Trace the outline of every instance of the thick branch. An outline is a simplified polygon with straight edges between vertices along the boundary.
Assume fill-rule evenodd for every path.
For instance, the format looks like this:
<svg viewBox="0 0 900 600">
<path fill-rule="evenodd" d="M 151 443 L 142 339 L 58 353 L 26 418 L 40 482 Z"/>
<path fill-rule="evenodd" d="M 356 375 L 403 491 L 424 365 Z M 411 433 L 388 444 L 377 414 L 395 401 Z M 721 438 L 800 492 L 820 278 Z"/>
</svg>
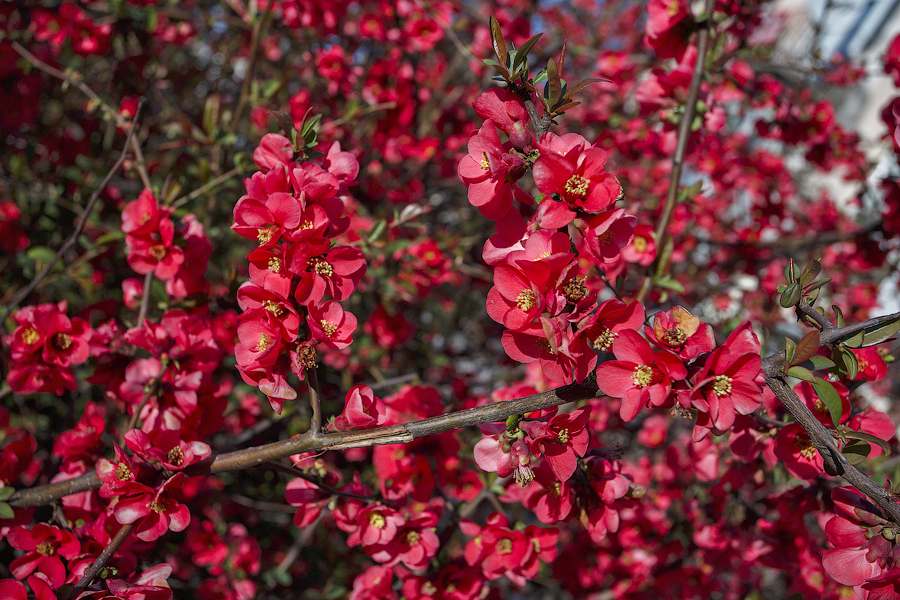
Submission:
<svg viewBox="0 0 900 600">
<path fill-rule="evenodd" d="M 811 441 L 823 458 L 826 470 L 830 473 L 839 475 L 872 500 L 894 523 L 900 523 L 900 505 L 895 501 L 891 492 L 876 483 L 853 466 L 834 444 L 834 439 L 827 429 L 816 419 L 808 408 L 799 398 L 781 375 L 766 378 L 767 384 L 770 388 L 808 433 Z"/>
<path fill-rule="evenodd" d="M 323 434 L 311 431 L 301 436 L 257 447 L 217 455 L 186 469 L 185 473 L 192 476 L 242 470 L 304 452 L 346 449 L 409 442 L 420 437 L 490 422 L 502 422 L 512 415 L 521 414 L 596 397 L 599 390 L 594 382 L 586 382 L 581 384 L 574 384 L 519 399 L 495 403 L 442 415 L 411 423 L 368 430 Z M 15 508 L 47 504 L 63 496 L 99 488 L 102 483 L 93 471 L 66 481 L 18 491 L 8 502 Z"/>
</svg>

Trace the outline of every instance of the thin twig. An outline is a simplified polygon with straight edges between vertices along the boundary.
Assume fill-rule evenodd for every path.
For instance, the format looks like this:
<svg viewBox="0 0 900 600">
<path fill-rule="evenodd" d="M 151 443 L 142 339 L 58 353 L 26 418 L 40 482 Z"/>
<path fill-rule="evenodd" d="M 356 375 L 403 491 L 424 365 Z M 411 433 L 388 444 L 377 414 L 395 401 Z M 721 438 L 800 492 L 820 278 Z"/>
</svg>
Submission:
<svg viewBox="0 0 900 600">
<path fill-rule="evenodd" d="M 312 367 L 306 370 L 309 396 L 311 409 L 311 416 L 310 425 L 308 433 L 314 437 L 320 434 L 322 429 L 322 423 L 320 393 L 316 367 Z"/>
<path fill-rule="evenodd" d="M 667 228 L 676 204 L 687 147 L 696 111 L 697 102 L 705 68 L 707 51 L 709 46 L 712 18 L 715 6 L 715 0 L 706 0 L 705 11 L 705 19 L 698 32 L 697 47 L 697 56 L 687 98 L 679 125 L 677 140 L 666 198 L 655 232 L 655 237 L 658 251 L 662 252 L 668 242 L 667 237 Z M 635 298 L 639 302 L 643 302 L 649 292 L 653 277 L 647 274 Z"/>
<path fill-rule="evenodd" d="M 88 568 L 75 586 L 70 598 L 75 598 L 90 585 L 91 582 L 106 565 L 133 529 L 135 525 L 133 522 L 122 526 L 112 539 L 108 545 Z"/>
<path fill-rule="evenodd" d="M 798 305 L 798 310 L 802 315 L 807 317 L 812 320 L 821 327 L 822 330 L 830 330 L 835 329 L 835 325 L 830 322 L 822 313 L 820 313 L 810 306 L 807 300 L 803 299 Z"/>
<path fill-rule="evenodd" d="M 86 95 L 122 128 L 132 127 L 128 135 L 135 127 L 140 107 L 129 125 L 129 121 L 117 110 L 101 99 L 99 95 L 82 81 L 80 74 L 76 73 L 68 74 L 61 71 L 42 61 L 14 40 L 11 45 L 19 54 L 35 67 L 44 72 L 71 85 Z M 145 188 L 150 189 L 151 184 L 140 145 L 137 139 L 129 137 L 129 141 L 135 156 L 136 162 L 135 166 Z"/>
<path fill-rule="evenodd" d="M 146 318 L 151 290 L 153 272 L 150 272 L 145 275 L 143 283 L 143 290 L 141 303 L 139 309 L 136 326 L 140 327 Z"/>
<path fill-rule="evenodd" d="M 289 467 L 274 461 L 268 461 L 260 466 L 284 473 L 294 477 L 298 477 L 307 481 L 315 485 L 325 492 L 333 495 L 362 500 L 371 500 L 381 498 L 380 494 L 376 494 L 362 495 L 349 492 L 344 492 L 324 483 L 321 477 L 310 475 L 295 467 Z"/>
<path fill-rule="evenodd" d="M 257 19 L 251 34 L 251 51 L 237 106 L 233 115 L 230 127 L 230 133 L 235 134 L 237 130 L 241 114 L 248 100 L 249 96 L 250 85 L 253 78 L 259 52 L 259 43 L 262 31 L 265 28 L 272 13 L 273 2 L 267 2 L 265 10 L 262 16 Z"/>
<path fill-rule="evenodd" d="M 133 134 L 136 128 L 137 119 L 143 105 L 143 99 L 140 100 L 132 126 L 128 131 L 125 144 L 118 159 L 92 194 L 81 216 L 78 220 L 74 230 L 53 257 L 25 288 L 18 293 L 5 307 L 0 322 L 5 321 L 10 312 L 15 308 L 44 280 L 60 258 L 76 243 L 100 195 L 124 162 L 128 154 L 128 146 L 133 138 Z"/>
<path fill-rule="evenodd" d="M 243 169 L 239 167 L 234 168 L 210 181 L 199 188 L 177 199 L 171 204 L 171 208 L 175 209 L 199 197 L 226 182 L 233 177 L 241 173 Z"/>
</svg>

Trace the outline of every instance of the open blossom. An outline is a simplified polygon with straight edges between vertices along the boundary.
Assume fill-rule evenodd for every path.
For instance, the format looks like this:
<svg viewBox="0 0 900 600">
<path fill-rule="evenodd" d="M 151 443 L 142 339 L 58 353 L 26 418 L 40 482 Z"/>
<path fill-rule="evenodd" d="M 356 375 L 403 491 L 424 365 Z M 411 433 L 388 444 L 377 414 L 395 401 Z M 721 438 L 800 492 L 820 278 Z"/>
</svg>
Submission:
<svg viewBox="0 0 900 600">
<path fill-rule="evenodd" d="M 307 321 L 312 337 L 328 348 L 337 349 L 344 349 L 353 342 L 352 334 L 357 330 L 357 319 L 352 313 L 344 311 L 340 304 L 334 301 L 327 301 L 320 305 L 312 305 L 308 307 Z"/>
<path fill-rule="evenodd" d="M 24 579 L 33 572 L 43 573 L 55 589 L 65 582 L 67 571 L 59 556 L 72 560 L 81 552 L 81 544 L 71 532 L 42 523 L 37 523 L 30 530 L 20 526 L 12 528 L 6 536 L 8 543 L 14 548 L 25 551 L 25 554 L 12 561 L 8 567 L 12 575 L 18 579 Z"/>
<path fill-rule="evenodd" d="M 758 340 L 750 328 L 750 323 L 746 322 L 732 332 L 724 344 L 710 353 L 699 373 L 694 378 L 695 382 L 691 390 L 690 397 L 691 404 L 705 415 L 698 418 L 698 426 L 724 431 L 730 429 L 734 422 L 736 414 L 748 415 L 757 409 L 762 402 L 762 383 L 760 345 Z M 697 431 L 695 435 L 705 435 Z"/>
<path fill-rule="evenodd" d="M 141 192 L 138 199 L 127 204 L 122 213 L 122 230 L 125 234 L 125 240 L 128 251 L 127 260 L 132 269 L 141 274 L 154 273 L 160 280 L 166 280 L 175 276 L 185 259 L 183 250 L 174 244 L 175 228 L 170 217 L 173 210 L 159 207 L 158 202 L 150 190 L 146 189 Z"/>
<path fill-rule="evenodd" d="M 661 407 L 665 405 L 672 389 L 672 381 L 687 377 L 687 370 L 683 363 L 673 354 L 666 351 L 653 351 L 648 342 L 634 330 L 622 330 L 612 345 L 612 350 L 617 360 L 604 362 L 597 367 L 597 384 L 601 391 L 611 397 L 622 398 L 620 413 L 623 420 L 632 421 L 645 406 Z"/>
<path fill-rule="evenodd" d="M 684 360 L 691 360 L 704 353 L 713 350 L 715 343 L 712 328 L 697 317 L 681 306 L 675 306 L 667 311 L 656 313 L 654 317 L 653 328 L 644 326 L 644 332 L 652 343 L 661 348 L 672 352 Z"/>
<path fill-rule="evenodd" d="M 531 467 L 531 450 L 522 437 L 508 436 L 504 424 L 484 424 L 479 427 L 485 435 L 474 447 L 474 456 L 477 466 L 487 472 L 497 472 L 499 477 L 507 477 L 514 473 L 516 482 L 524 486 L 530 484 L 534 477 Z"/>
<path fill-rule="evenodd" d="M 561 481 L 567 481 L 577 468 L 577 457 L 584 456 L 590 441 L 590 434 L 587 428 L 591 407 L 582 407 L 570 413 L 553 416 L 547 424 L 536 421 L 529 421 L 522 424 L 522 428 L 526 430 L 533 439 L 530 444 L 531 452 L 537 456 L 543 456 L 556 477 Z"/>
<path fill-rule="evenodd" d="M 471 204 L 479 209 L 486 218 L 497 220 L 507 214 L 512 205 L 514 183 L 525 173 L 525 164 L 521 156 L 508 152 L 500 141 L 496 127 L 491 120 L 486 120 L 481 128 L 471 134 L 468 145 L 468 154 L 462 158 L 458 166 L 458 176 L 468 189 L 468 198 Z"/>
<path fill-rule="evenodd" d="M 588 145 L 587 140 L 577 134 L 565 134 L 561 136 L 548 132 L 543 135 L 538 145 L 541 152 L 533 167 L 533 173 L 535 184 L 540 192 L 546 195 L 556 194 L 572 209 L 592 213 L 599 213 L 615 202 L 623 190 L 615 177 L 604 170 L 607 157 L 606 152 L 600 148 Z"/>
<path fill-rule="evenodd" d="M 154 541 L 164 534 L 167 530 L 178 531 L 184 530 L 190 522 L 190 512 L 187 506 L 177 501 L 175 494 L 179 491 L 185 476 L 179 472 L 154 489 L 137 482 L 129 483 L 122 486 L 122 492 L 113 509 L 116 520 L 121 524 L 137 523 L 135 530 L 138 539 L 145 541 Z"/>
</svg>

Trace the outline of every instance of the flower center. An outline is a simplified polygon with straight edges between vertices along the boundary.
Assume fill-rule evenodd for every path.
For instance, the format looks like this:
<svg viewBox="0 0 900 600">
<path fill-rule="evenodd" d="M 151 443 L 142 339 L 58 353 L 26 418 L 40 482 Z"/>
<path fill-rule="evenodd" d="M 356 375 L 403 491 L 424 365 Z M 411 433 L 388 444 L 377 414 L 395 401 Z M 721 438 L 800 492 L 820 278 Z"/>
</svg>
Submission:
<svg viewBox="0 0 900 600">
<path fill-rule="evenodd" d="M 568 195 L 579 198 L 584 197 L 588 191 L 590 180 L 574 173 L 565 184 L 565 191 Z"/>
<path fill-rule="evenodd" d="M 155 499 L 150 502 L 146 506 L 152 510 L 152 511 L 157 513 L 162 512 L 164 508 L 163 503 L 156 499 Z"/>
<path fill-rule="evenodd" d="M 608 350 L 618 334 L 603 326 L 603 332 L 598 335 L 594 340 L 592 344 L 596 350 L 604 351 Z"/>
<path fill-rule="evenodd" d="M 329 338 L 334 335 L 338 328 L 336 324 L 330 322 L 323 319 L 319 322 L 323 330 Z"/>
<path fill-rule="evenodd" d="M 115 471 L 115 476 L 118 481 L 130 481 L 133 476 L 131 469 L 127 465 L 123 464 L 119 464 Z"/>
<path fill-rule="evenodd" d="M 636 251 L 643 252 L 647 249 L 648 243 L 646 238 L 640 236 L 636 236 L 633 240 L 633 245 Z"/>
<path fill-rule="evenodd" d="M 65 333 L 57 333 L 53 338 L 52 342 L 54 347 L 58 350 L 63 351 L 67 349 L 72 345 L 72 341 L 70 337 Z"/>
<path fill-rule="evenodd" d="M 51 556 L 55 554 L 55 550 L 51 542 L 43 541 L 38 543 L 35 549 L 37 553 L 43 556 Z"/>
<path fill-rule="evenodd" d="M 417 545 L 420 539 L 420 534 L 415 531 L 409 531 L 405 537 L 405 539 L 408 545 L 413 546 Z"/>
<path fill-rule="evenodd" d="M 516 299 L 516 303 L 517 307 L 526 312 L 535 307 L 536 303 L 536 296 L 533 290 L 522 290 Z"/>
<path fill-rule="evenodd" d="M 482 159 L 480 165 L 483 170 L 489 170 L 490 168 L 490 163 L 487 155 L 486 152 L 482 152 Z"/>
<path fill-rule="evenodd" d="M 33 328 L 29 327 L 22 334 L 22 339 L 26 344 L 31 345 L 35 343 L 40 337 L 37 331 Z"/>
<path fill-rule="evenodd" d="M 160 260 L 165 256 L 166 252 L 164 246 L 160 244 L 153 246 L 149 248 L 149 252 L 155 259 Z"/>
<path fill-rule="evenodd" d="M 306 368 L 314 368 L 316 365 L 316 360 L 317 354 L 315 349 L 313 346 L 305 345 L 298 348 L 298 361 L 300 365 Z"/>
<path fill-rule="evenodd" d="M 574 304 L 583 299 L 587 296 L 588 292 L 587 286 L 585 284 L 586 278 L 580 278 L 576 277 L 566 283 L 563 289 L 564 294 L 568 302 Z"/>
<path fill-rule="evenodd" d="M 275 317 L 280 317 L 285 312 L 283 307 L 278 303 L 272 300 L 266 300 L 262 302 L 262 307 L 266 310 L 270 312 Z"/>
<path fill-rule="evenodd" d="M 265 333 L 260 333 L 256 347 L 256 352 L 264 352 L 270 345 L 272 341 L 271 337 Z"/>
<path fill-rule="evenodd" d="M 368 519 L 369 523 L 374 527 L 379 529 L 383 529 L 386 525 L 386 521 L 383 515 L 374 512 L 369 514 Z"/>
<path fill-rule="evenodd" d="M 561 482 L 555 481 L 546 488 L 549 495 L 553 497 L 560 497 L 561 493 Z"/>
<path fill-rule="evenodd" d="M 602 244 L 606 244 L 612 241 L 612 233 L 609 231 L 605 231 L 596 237 L 598 243 L 602 245 Z"/>
<path fill-rule="evenodd" d="M 273 231 L 269 229 L 259 229 L 257 237 L 259 242 L 263 244 L 270 242 L 273 236 Z"/>
<path fill-rule="evenodd" d="M 328 263 L 322 260 L 318 259 L 314 259 L 314 269 L 317 274 L 322 275 L 327 277 L 331 277 L 334 271 L 332 266 Z"/>
<path fill-rule="evenodd" d="M 276 273 L 281 273 L 283 265 L 281 259 L 277 258 L 270 258 L 267 264 L 268 269 Z"/>
<path fill-rule="evenodd" d="M 653 375 L 652 368 L 648 365 L 637 365 L 632 375 L 632 380 L 635 386 L 642 388 L 652 384 Z"/>
<path fill-rule="evenodd" d="M 730 395 L 732 391 L 732 378 L 725 375 L 717 375 L 713 384 L 713 390 L 716 395 L 720 397 Z"/>
<path fill-rule="evenodd" d="M 666 331 L 664 335 L 665 341 L 672 346 L 680 346 L 684 344 L 688 336 L 683 330 L 676 326 Z"/>
<path fill-rule="evenodd" d="M 503 555 L 512 553 L 512 543 L 510 539 L 505 538 L 496 543 L 496 549 L 497 553 Z"/>
<path fill-rule="evenodd" d="M 805 458 L 810 460 L 814 458 L 817 452 L 809 437 L 803 433 L 794 438 L 794 445 L 798 452 Z"/>
<path fill-rule="evenodd" d="M 185 456 L 183 450 L 179 447 L 173 447 L 168 451 L 167 456 L 167 462 L 175 466 L 180 466 L 183 464 Z"/>
<path fill-rule="evenodd" d="M 557 437 L 558 443 L 564 445 L 568 443 L 569 439 L 568 429 L 562 429 L 559 433 Z"/>
</svg>

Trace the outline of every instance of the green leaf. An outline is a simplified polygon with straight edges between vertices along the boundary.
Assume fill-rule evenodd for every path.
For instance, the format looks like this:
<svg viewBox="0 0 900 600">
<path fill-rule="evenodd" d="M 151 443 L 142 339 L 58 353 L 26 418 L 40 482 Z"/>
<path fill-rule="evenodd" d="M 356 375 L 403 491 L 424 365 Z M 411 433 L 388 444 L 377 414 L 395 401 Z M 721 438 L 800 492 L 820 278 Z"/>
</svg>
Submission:
<svg viewBox="0 0 900 600">
<path fill-rule="evenodd" d="M 866 432 L 854 431 L 851 430 L 844 433 L 845 437 L 864 441 L 880 446 L 884 451 L 886 455 L 889 455 L 891 451 L 890 446 L 887 441 Z"/>
<path fill-rule="evenodd" d="M 787 364 L 792 365 L 801 363 L 807 360 L 817 352 L 820 346 L 820 334 L 816 329 L 806 334 L 797 344 L 797 351 L 792 360 Z"/>
<path fill-rule="evenodd" d="M 0 501 L 5 501 L 12 497 L 16 493 L 16 489 L 11 486 L 7 486 L 0 488 Z"/>
<path fill-rule="evenodd" d="M 792 365 L 794 356 L 796 352 L 796 343 L 792 339 L 785 337 L 785 361 L 784 363 L 786 368 Z"/>
<path fill-rule="evenodd" d="M 836 323 L 836 327 L 841 328 L 845 327 L 845 322 L 843 314 L 840 308 L 836 305 L 832 305 L 832 309 L 835 315 Z"/>
<path fill-rule="evenodd" d="M 10 519 L 14 518 L 14 514 L 13 510 L 8 503 L 4 502 L 0 502 L 0 519 Z"/>
<path fill-rule="evenodd" d="M 518 70 L 518 65 L 526 63 L 528 55 L 533 47 L 543 34 L 544 33 L 539 33 L 528 40 L 518 49 L 513 64 L 513 71 Z"/>
<path fill-rule="evenodd" d="M 216 93 L 208 97 L 205 101 L 202 121 L 204 132 L 211 137 L 219 121 L 221 110 L 221 99 Z"/>
<path fill-rule="evenodd" d="M 892 337 L 900 331 L 900 316 L 890 320 L 868 327 L 864 331 L 863 346 L 871 346 L 882 342 Z"/>
<path fill-rule="evenodd" d="M 660 279 L 668 273 L 671 263 L 671 258 L 674 248 L 674 240 L 672 236 L 666 236 L 665 242 L 657 260 L 656 278 Z"/>
<path fill-rule="evenodd" d="M 561 95 L 561 83 L 557 65 L 552 59 L 548 59 L 547 70 L 547 76 L 548 78 L 545 93 L 548 103 L 551 108 L 556 106 L 560 99 Z"/>
<path fill-rule="evenodd" d="M 813 370 L 830 369 L 835 367 L 835 363 L 830 359 L 821 355 L 815 354 L 808 359 L 797 365 L 802 366 L 808 369 Z"/>
<path fill-rule="evenodd" d="M 855 465 L 860 463 L 865 460 L 871 451 L 871 447 L 866 443 L 862 441 L 857 441 L 846 444 L 842 450 L 842 452 L 847 458 L 851 465 Z"/>
<path fill-rule="evenodd" d="M 371 231 L 368 237 L 367 236 L 367 241 L 370 243 L 375 241 L 382 235 L 386 228 L 386 222 L 384 219 L 380 219 L 374 226 Z"/>
<path fill-rule="evenodd" d="M 532 82 L 533 85 L 536 85 L 547 79 L 547 69 L 543 69 L 537 73 L 534 78 Z"/>
<path fill-rule="evenodd" d="M 795 266 L 792 258 L 785 267 L 785 271 L 784 272 L 786 280 L 790 283 L 794 283 L 796 280 L 796 271 Z"/>
<path fill-rule="evenodd" d="M 100 236 L 94 243 L 98 246 L 103 246 L 115 241 L 123 239 L 125 234 L 120 229 L 116 229 Z"/>
<path fill-rule="evenodd" d="M 826 380 L 821 378 L 815 378 L 811 382 L 818 397 L 828 409 L 832 421 L 835 425 L 839 423 L 843 412 L 843 405 L 840 396 L 832 384 Z"/>
<path fill-rule="evenodd" d="M 821 272 L 822 266 L 819 261 L 814 259 L 807 265 L 802 274 L 800 280 L 801 285 L 806 285 L 814 281 L 817 276 Z"/>
<path fill-rule="evenodd" d="M 790 366 L 786 371 L 786 375 L 793 377 L 812 383 L 817 379 L 808 369 L 800 366 Z"/>
<path fill-rule="evenodd" d="M 847 368 L 847 376 L 852 379 L 857 376 L 859 369 L 858 359 L 854 353 L 848 348 L 844 348 L 842 351 L 842 357 Z"/>
<path fill-rule="evenodd" d="M 796 283 L 791 283 L 781 296 L 780 301 L 780 305 L 785 308 L 789 308 L 797 305 L 801 296 L 801 287 Z"/>
<path fill-rule="evenodd" d="M 601 82 L 610 82 L 610 80 L 602 78 L 588 78 L 580 81 L 572 87 L 567 90 L 564 96 L 564 98 L 568 99 L 574 94 L 584 89 L 593 84 Z"/>
<path fill-rule="evenodd" d="M 489 23 L 493 48 L 498 59 L 501 64 L 506 65 L 508 57 L 506 43 L 499 23 L 495 17 L 491 15 Z"/>
<path fill-rule="evenodd" d="M 669 289 L 675 291 L 679 293 L 684 293 L 685 290 L 683 285 L 678 281 L 668 276 L 661 279 L 656 280 L 652 283 L 657 286 L 665 289 Z"/>
<path fill-rule="evenodd" d="M 294 123 L 291 117 L 288 113 L 281 111 L 274 110 L 269 112 L 270 115 L 274 117 L 285 134 L 288 139 L 293 139 Z"/>
<path fill-rule="evenodd" d="M 864 330 L 857 332 L 851 336 L 842 340 L 843 344 L 851 348 L 858 348 L 862 346 L 864 338 Z"/>
<path fill-rule="evenodd" d="M 805 287 L 806 293 L 810 293 L 821 288 L 833 280 L 831 277 L 826 277 L 815 282 Z"/>
<path fill-rule="evenodd" d="M 28 258 L 38 263 L 45 264 L 53 259 L 56 253 L 46 246 L 34 246 L 25 251 L 25 253 Z"/>
</svg>

